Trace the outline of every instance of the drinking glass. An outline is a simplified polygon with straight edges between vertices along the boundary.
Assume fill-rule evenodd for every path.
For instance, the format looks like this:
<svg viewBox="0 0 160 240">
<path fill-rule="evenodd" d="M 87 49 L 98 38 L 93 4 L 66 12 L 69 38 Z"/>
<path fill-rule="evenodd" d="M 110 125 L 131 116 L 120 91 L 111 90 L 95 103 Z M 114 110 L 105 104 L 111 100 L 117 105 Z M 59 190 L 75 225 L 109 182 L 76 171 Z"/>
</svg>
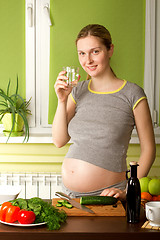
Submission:
<svg viewBox="0 0 160 240">
<path fill-rule="evenodd" d="M 79 69 L 78 67 L 70 66 L 66 66 L 68 67 L 63 67 L 63 70 L 66 71 L 66 75 L 68 78 L 68 80 L 66 81 L 68 85 L 72 86 L 76 86 L 78 82 L 79 78 Z"/>
</svg>

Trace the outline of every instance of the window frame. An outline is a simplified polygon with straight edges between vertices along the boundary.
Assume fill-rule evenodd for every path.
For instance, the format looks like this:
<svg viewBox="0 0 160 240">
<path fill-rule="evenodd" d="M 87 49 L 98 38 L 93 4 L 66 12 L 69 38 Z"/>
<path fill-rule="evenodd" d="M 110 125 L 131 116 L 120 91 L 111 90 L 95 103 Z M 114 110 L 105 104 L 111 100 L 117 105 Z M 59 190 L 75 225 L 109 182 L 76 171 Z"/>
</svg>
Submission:
<svg viewBox="0 0 160 240">
<path fill-rule="evenodd" d="M 28 100 L 32 95 L 32 99 L 30 107 L 31 109 L 32 115 L 29 120 L 30 129 L 30 133 L 45 133 L 47 134 L 51 132 L 51 127 L 48 123 L 49 89 L 49 76 L 50 54 L 50 27 L 51 25 L 49 13 L 50 5 L 50 0 L 26 0 L 26 15 L 25 13 L 26 19 L 26 57 L 26 97 Z M 28 8 L 31 8 L 32 13 L 31 16 L 28 16 Z M 31 22 L 33 23 L 29 26 L 30 17 L 32 18 Z"/>
</svg>

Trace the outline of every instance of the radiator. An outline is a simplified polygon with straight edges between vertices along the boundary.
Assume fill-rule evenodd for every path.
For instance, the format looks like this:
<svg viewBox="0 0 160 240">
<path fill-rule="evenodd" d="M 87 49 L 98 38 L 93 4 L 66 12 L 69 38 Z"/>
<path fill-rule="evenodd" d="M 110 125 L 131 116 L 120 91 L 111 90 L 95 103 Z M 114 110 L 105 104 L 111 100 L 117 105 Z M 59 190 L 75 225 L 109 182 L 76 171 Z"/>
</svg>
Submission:
<svg viewBox="0 0 160 240">
<path fill-rule="evenodd" d="M 0 185 L 20 185 L 22 190 L 21 191 L 18 197 L 20 198 L 24 198 L 28 199 L 34 197 L 39 197 L 43 199 L 51 199 L 56 196 L 55 195 L 55 191 L 59 191 L 63 190 L 61 188 L 62 178 L 60 174 L 48 173 L 0 173 Z"/>
</svg>

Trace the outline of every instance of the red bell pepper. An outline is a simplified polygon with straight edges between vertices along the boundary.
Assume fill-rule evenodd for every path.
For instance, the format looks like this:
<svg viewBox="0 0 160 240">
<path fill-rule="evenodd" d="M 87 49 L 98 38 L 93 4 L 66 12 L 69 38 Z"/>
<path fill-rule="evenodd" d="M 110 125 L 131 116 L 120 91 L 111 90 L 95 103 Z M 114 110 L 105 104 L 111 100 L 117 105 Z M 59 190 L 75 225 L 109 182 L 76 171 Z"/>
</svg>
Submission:
<svg viewBox="0 0 160 240">
<path fill-rule="evenodd" d="M 21 209 L 17 206 L 14 206 L 10 203 L 12 202 L 4 202 L 1 207 L 0 212 L 0 220 L 3 221 L 10 223 L 12 223 L 16 221 L 17 221 L 17 217 L 18 213 L 20 210 Z"/>
<path fill-rule="evenodd" d="M 11 202 L 5 202 L 1 205 L 0 214 L 0 219 L 1 221 L 5 221 L 6 212 L 9 206 L 11 206 Z"/>
<path fill-rule="evenodd" d="M 12 205 L 7 208 L 5 219 L 5 222 L 12 223 L 18 220 L 18 213 L 20 210 L 21 209 L 17 206 L 12 206 Z"/>
</svg>

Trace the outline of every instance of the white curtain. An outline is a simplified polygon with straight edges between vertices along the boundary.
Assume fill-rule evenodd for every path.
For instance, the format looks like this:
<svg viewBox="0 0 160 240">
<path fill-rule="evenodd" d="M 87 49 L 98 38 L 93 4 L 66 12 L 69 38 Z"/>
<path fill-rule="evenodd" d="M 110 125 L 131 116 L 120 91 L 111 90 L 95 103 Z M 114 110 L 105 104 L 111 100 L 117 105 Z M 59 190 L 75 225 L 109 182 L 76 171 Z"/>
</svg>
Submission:
<svg viewBox="0 0 160 240">
<path fill-rule="evenodd" d="M 156 38 L 155 31 L 155 26 L 156 28 L 155 21 L 156 15 L 155 13 L 156 9 L 156 4 L 155 0 L 146 0 L 146 11 L 145 30 L 145 57 L 144 76 L 144 89 L 147 96 L 151 113 L 153 119 L 154 115 L 155 101 L 154 103 L 155 96 L 154 98 L 155 90 L 155 36 Z"/>
</svg>

